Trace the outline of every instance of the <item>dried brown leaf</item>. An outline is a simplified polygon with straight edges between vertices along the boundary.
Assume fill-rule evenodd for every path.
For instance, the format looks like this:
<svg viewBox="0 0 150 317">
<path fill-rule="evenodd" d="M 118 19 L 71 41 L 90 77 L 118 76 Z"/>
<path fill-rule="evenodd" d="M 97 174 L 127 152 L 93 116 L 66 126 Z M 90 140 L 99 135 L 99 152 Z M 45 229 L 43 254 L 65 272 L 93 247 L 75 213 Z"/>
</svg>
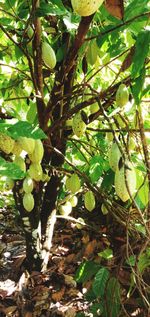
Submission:
<svg viewBox="0 0 150 317">
<path fill-rule="evenodd" d="M 123 72 L 129 68 L 132 62 L 132 60 L 135 50 L 135 46 L 132 46 L 129 52 L 124 60 L 122 64 L 121 69 L 120 71 Z"/>
<path fill-rule="evenodd" d="M 106 0 L 105 4 L 105 8 L 107 9 L 110 14 L 120 19 L 123 19 L 124 15 L 124 1 L 122 0 Z"/>
<path fill-rule="evenodd" d="M 61 301 L 64 295 L 65 291 L 66 288 L 64 287 L 62 287 L 61 290 L 58 291 L 52 294 L 52 301 L 53 299 L 56 303 L 57 302 Z"/>
<path fill-rule="evenodd" d="M 93 255 L 94 252 L 97 245 L 97 241 L 96 240 L 92 240 L 94 241 L 89 242 L 86 247 L 85 249 L 84 256 L 88 258 L 92 255 Z"/>
</svg>

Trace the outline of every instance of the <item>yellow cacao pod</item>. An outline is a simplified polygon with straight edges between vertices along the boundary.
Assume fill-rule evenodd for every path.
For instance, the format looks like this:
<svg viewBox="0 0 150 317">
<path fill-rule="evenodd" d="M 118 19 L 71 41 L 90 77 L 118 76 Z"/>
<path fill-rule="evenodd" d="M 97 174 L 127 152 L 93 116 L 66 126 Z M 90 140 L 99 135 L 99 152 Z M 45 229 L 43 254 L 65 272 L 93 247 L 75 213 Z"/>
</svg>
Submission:
<svg viewBox="0 0 150 317">
<path fill-rule="evenodd" d="M 42 159 L 44 154 L 44 150 L 43 143 L 42 144 L 41 140 L 37 139 L 39 140 L 35 140 L 35 146 L 34 150 L 32 154 L 29 154 L 29 157 L 32 162 L 36 163 L 40 163 Z"/>
<path fill-rule="evenodd" d="M 70 192 L 74 194 L 79 191 L 81 186 L 80 180 L 77 174 L 73 174 L 71 177 L 66 180 L 66 186 L 67 190 L 72 191 Z"/>
<path fill-rule="evenodd" d="M 95 207 L 95 197 L 92 191 L 89 191 L 85 193 L 84 198 L 84 202 L 85 206 L 88 211 L 92 211 Z"/>
<path fill-rule="evenodd" d="M 19 156 L 21 154 L 22 150 L 22 149 L 19 143 L 17 142 L 19 141 L 15 141 L 14 146 L 12 150 L 12 153 L 17 156 Z"/>
<path fill-rule="evenodd" d="M 91 15 L 97 11 L 100 6 L 101 6 L 104 1 L 105 0 L 94 0 L 96 1 L 90 0 L 81 0 L 83 1 L 79 0 L 71 0 L 71 3 L 74 11 L 81 16 L 87 16 Z"/>
<path fill-rule="evenodd" d="M 77 196 L 73 196 L 69 199 L 69 203 L 70 202 L 72 207 L 76 207 L 77 206 L 78 200 Z"/>
<path fill-rule="evenodd" d="M 9 136 L 5 134 L 1 133 L 0 134 L 0 148 L 4 153 L 9 154 L 12 152 L 14 145 L 15 142 L 14 139 L 13 139 Z"/>
<path fill-rule="evenodd" d="M 23 158 L 19 156 L 16 156 L 14 160 L 14 163 L 19 166 L 22 171 L 25 172 L 26 172 L 26 166 L 25 162 Z"/>
<path fill-rule="evenodd" d="M 63 205 L 60 205 L 59 208 L 59 213 L 62 215 L 67 216 L 71 213 L 72 209 L 72 206 L 70 202 L 69 201 L 67 202 Z"/>
<path fill-rule="evenodd" d="M 25 193 L 23 197 L 23 205 L 26 211 L 31 212 L 33 210 L 34 206 L 34 198 L 32 194 L 30 193 Z"/>
<path fill-rule="evenodd" d="M 135 193 L 136 187 L 136 174 L 133 165 L 130 163 L 132 162 L 127 161 L 125 164 L 125 166 L 123 166 L 119 169 L 118 167 L 115 174 L 115 189 L 116 193 L 120 199 L 124 202 L 125 202 L 130 198 L 126 184 L 126 182 L 127 181 L 128 186 L 131 196 L 133 197 Z M 126 179 L 126 181 L 124 180 Z"/>
<path fill-rule="evenodd" d="M 86 129 L 86 125 L 82 119 L 81 114 L 80 112 L 74 115 L 76 116 L 73 117 L 72 126 L 73 132 L 76 136 L 80 138 L 84 133 Z"/>
<path fill-rule="evenodd" d="M 125 84 L 121 84 L 118 89 L 116 93 L 116 102 L 118 106 L 123 107 L 128 103 L 129 99 L 129 93 L 127 88 Z"/>
<path fill-rule="evenodd" d="M 24 137 L 20 137 L 18 140 L 18 142 L 21 148 L 29 154 L 33 153 L 35 146 L 35 140 L 31 138 Z"/>
<path fill-rule="evenodd" d="M 28 176 L 24 179 L 23 184 L 23 189 L 25 192 L 26 193 L 31 193 L 33 191 L 34 183 L 33 185 L 33 180 Z"/>
<path fill-rule="evenodd" d="M 118 166 L 119 160 L 121 157 L 121 153 L 118 147 L 117 143 L 113 142 L 108 155 L 109 160 L 109 164 L 111 168 L 114 172 L 116 171 Z"/>
<path fill-rule="evenodd" d="M 56 63 L 56 57 L 55 53 L 53 49 L 47 42 L 43 42 L 42 45 L 42 58 L 46 66 L 50 68 L 51 69 L 53 69 L 55 67 Z"/>
<path fill-rule="evenodd" d="M 41 180 L 42 180 L 43 173 L 42 168 L 40 163 L 32 163 L 29 168 L 28 173 L 31 178 L 38 182 Z"/>
<path fill-rule="evenodd" d="M 43 173 L 42 176 L 42 180 L 41 178 L 42 182 L 49 182 L 50 178 L 50 177 L 47 173 Z"/>
</svg>

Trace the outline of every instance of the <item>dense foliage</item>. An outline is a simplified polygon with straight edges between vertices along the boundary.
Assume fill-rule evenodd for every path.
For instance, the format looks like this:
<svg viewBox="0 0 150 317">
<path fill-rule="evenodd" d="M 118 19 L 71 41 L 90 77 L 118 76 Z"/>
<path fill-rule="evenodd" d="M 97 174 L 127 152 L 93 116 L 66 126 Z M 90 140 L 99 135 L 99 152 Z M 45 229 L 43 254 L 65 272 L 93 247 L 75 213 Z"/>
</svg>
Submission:
<svg viewBox="0 0 150 317">
<path fill-rule="evenodd" d="M 129 298 L 135 288 L 139 292 L 141 300 L 140 304 L 148 308 L 149 296 L 147 281 L 144 275 L 150 263 L 149 232 L 150 210 L 150 160 L 149 156 L 150 144 L 150 123 L 149 104 L 150 100 L 149 67 L 149 45 L 150 41 L 149 18 L 149 0 L 138 0 L 116 1 L 118 7 L 112 7 L 112 1 L 105 1 L 93 15 L 82 17 L 73 10 L 72 6 L 75 1 L 49 0 L 45 1 L 0 0 L 0 102 L 0 191 L 12 190 L 26 240 L 26 266 L 29 271 L 33 269 L 44 271 L 47 267 L 55 221 L 60 217 L 70 217 L 75 209 L 83 210 L 76 224 L 80 230 L 85 224 L 85 210 L 94 213 L 98 211 L 107 226 L 112 226 L 114 236 L 117 225 L 122 230 L 126 243 L 123 265 L 130 267 L 131 280 L 127 293 Z M 80 283 L 94 276 L 92 288 L 87 297 L 89 301 L 94 302 L 91 311 L 95 316 L 107 316 L 118 317 L 121 309 L 120 299 L 121 295 L 121 286 L 117 279 L 117 274 L 113 276 L 107 267 L 107 261 L 113 257 L 113 243 L 110 237 L 110 248 L 103 250 L 98 256 L 104 260 L 104 264 L 99 266 L 87 262 L 81 265 L 75 279 Z M 113 305 L 112 312 L 108 310 L 107 301 Z M 113 289 L 115 300 L 111 296 Z M 0 204 L 4 205 L 2 198 Z"/>
</svg>

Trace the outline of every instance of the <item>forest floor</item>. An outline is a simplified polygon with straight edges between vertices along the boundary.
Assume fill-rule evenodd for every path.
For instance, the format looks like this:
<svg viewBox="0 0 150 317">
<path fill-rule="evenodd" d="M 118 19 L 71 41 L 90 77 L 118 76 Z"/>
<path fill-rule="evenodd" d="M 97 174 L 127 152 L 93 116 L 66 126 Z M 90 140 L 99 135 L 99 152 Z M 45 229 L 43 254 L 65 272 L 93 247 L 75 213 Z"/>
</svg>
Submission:
<svg viewBox="0 0 150 317">
<path fill-rule="evenodd" d="M 24 269 L 23 264 L 25 257 L 25 240 L 11 196 L 8 195 L 4 197 L 0 197 L 0 293 L 0 317 L 62 317 L 68 317 L 83 316 L 96 317 L 101 315 L 97 313 L 95 315 L 90 312 L 90 303 L 85 297 L 85 293 L 91 289 L 93 278 L 88 278 L 82 283 L 77 283 L 76 279 L 78 267 L 84 260 L 91 264 L 96 263 L 108 268 L 112 275 L 117 277 L 122 289 L 123 312 L 116 317 L 134 316 L 139 317 L 149 317 L 146 309 L 139 305 L 138 297 L 136 288 L 132 295 L 127 301 L 126 295 L 130 286 L 130 272 L 129 267 L 124 268 L 121 264 L 124 260 L 126 246 L 125 231 L 119 228 L 118 224 L 114 223 L 108 226 L 104 217 L 97 210 L 93 213 L 85 213 L 85 220 L 88 225 L 79 230 L 76 226 L 74 221 L 61 219 L 58 219 L 55 226 L 48 268 L 44 273 L 34 271 L 30 274 Z M 114 256 L 109 260 L 103 259 L 97 254 L 108 248 L 113 249 Z M 76 218 L 82 217 L 82 210 L 77 210 L 75 207 L 72 216 Z"/>
</svg>

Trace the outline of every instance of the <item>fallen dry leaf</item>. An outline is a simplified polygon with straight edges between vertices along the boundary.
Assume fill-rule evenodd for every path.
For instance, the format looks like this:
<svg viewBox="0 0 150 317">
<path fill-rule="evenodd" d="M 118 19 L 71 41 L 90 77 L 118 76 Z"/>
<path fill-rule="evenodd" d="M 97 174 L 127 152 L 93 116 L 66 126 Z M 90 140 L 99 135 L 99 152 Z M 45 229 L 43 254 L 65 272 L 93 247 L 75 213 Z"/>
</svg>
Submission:
<svg viewBox="0 0 150 317">
<path fill-rule="evenodd" d="M 92 255 L 93 255 L 94 252 L 97 245 L 97 241 L 95 240 L 91 241 L 87 244 L 87 245 L 84 252 L 84 256 L 87 258 L 88 258 Z"/>
<path fill-rule="evenodd" d="M 106 0 L 105 4 L 104 4 L 106 9 L 107 9 L 110 14 L 120 19 L 123 19 L 124 15 L 124 1 L 122 0 Z"/>
<path fill-rule="evenodd" d="M 58 291 L 52 294 L 52 299 L 56 302 L 57 302 L 61 301 L 65 293 L 65 287 L 62 287 L 61 290 Z"/>
</svg>

